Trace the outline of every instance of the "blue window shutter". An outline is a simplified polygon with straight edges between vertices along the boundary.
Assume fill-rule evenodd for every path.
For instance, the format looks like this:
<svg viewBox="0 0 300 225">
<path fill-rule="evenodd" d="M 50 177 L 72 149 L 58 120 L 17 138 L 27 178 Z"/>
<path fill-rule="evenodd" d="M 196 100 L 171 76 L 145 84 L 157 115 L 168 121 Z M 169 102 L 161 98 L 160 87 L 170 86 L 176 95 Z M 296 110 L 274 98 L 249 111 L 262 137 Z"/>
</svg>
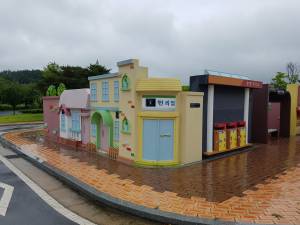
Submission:
<svg viewBox="0 0 300 225">
<path fill-rule="evenodd" d="M 114 101 L 117 102 L 119 101 L 119 81 L 114 81 Z"/>
<path fill-rule="evenodd" d="M 97 87 L 96 83 L 92 83 L 91 86 L 91 99 L 92 101 L 96 101 L 97 99 Z"/>
<path fill-rule="evenodd" d="M 120 121 L 116 120 L 114 122 L 114 139 L 115 141 L 119 141 L 119 122 Z"/>
<path fill-rule="evenodd" d="M 107 81 L 102 81 L 102 101 L 106 101 L 105 102 L 109 101 L 109 82 Z"/>
<path fill-rule="evenodd" d="M 102 101 L 105 101 L 105 83 L 106 82 L 102 81 Z"/>
<path fill-rule="evenodd" d="M 72 116 L 72 130 L 76 130 L 76 119 L 75 115 L 76 117 L 76 112 L 72 112 L 71 116 L 72 114 L 71 118 Z"/>
<path fill-rule="evenodd" d="M 92 132 L 90 133 L 92 133 L 92 137 L 96 137 L 97 129 L 97 128 L 96 124 L 93 124 L 92 122 L 91 127 Z"/>
<path fill-rule="evenodd" d="M 72 130 L 75 131 L 80 131 L 80 113 L 78 112 L 72 112 Z"/>
<path fill-rule="evenodd" d="M 61 122 L 60 126 L 62 131 L 65 131 L 66 129 L 65 119 L 65 115 L 63 114 L 61 114 Z"/>
<path fill-rule="evenodd" d="M 77 113 L 77 130 L 80 131 L 80 113 Z"/>
</svg>

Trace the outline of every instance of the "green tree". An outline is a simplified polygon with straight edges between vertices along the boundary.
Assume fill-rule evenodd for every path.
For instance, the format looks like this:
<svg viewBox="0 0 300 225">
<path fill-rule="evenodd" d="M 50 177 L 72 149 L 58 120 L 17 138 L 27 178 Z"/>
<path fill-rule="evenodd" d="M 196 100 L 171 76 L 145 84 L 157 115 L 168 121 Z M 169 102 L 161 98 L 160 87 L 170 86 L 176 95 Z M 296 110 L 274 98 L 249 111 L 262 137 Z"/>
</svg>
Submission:
<svg viewBox="0 0 300 225">
<path fill-rule="evenodd" d="M 47 90 L 46 95 L 49 96 L 57 96 L 57 92 L 55 86 L 54 85 L 50 85 Z"/>
<path fill-rule="evenodd" d="M 277 72 L 277 73 L 273 79 L 272 77 L 272 83 L 271 83 L 274 88 L 277 89 L 282 90 L 286 90 L 287 86 L 287 84 L 286 80 L 287 76 L 286 74 L 281 72 Z"/>
<path fill-rule="evenodd" d="M 59 65 L 54 62 L 50 62 L 43 70 L 42 73 L 42 77 L 40 81 L 38 82 L 38 86 L 41 92 L 41 93 L 45 93 L 50 85 L 60 85 L 58 84 L 62 82 L 58 80 L 62 77 L 62 71 Z"/>
<path fill-rule="evenodd" d="M 8 80 L 13 81 L 20 84 L 26 84 L 35 83 L 39 81 L 41 79 L 42 75 L 42 71 L 40 70 L 21 70 L 15 71 L 5 70 L 1 72 L 0 73 L 0 77 L 4 78 Z"/>
<path fill-rule="evenodd" d="M 294 84 L 298 82 L 299 82 L 299 72 L 297 64 L 292 62 L 289 62 L 286 67 L 287 71 L 287 77 L 289 84 Z"/>
<path fill-rule="evenodd" d="M 99 64 L 99 63 L 98 59 L 97 59 L 95 64 L 90 64 L 87 69 L 88 69 L 89 75 L 89 76 L 100 75 L 107 73 L 109 73 L 110 69 L 108 69 L 105 67 Z"/>
<path fill-rule="evenodd" d="M 15 83 L 10 83 L 12 84 L 7 85 L 7 87 L 3 90 L 1 95 L 2 99 L 2 102 L 7 104 L 11 105 L 13 110 L 13 114 L 15 115 L 16 106 L 19 104 L 23 103 L 24 97 L 23 89 L 22 88 L 19 84 Z"/>
<path fill-rule="evenodd" d="M 42 73 L 42 78 L 38 84 L 40 89 L 42 93 L 45 93 L 49 85 L 55 85 L 56 87 L 61 83 L 65 84 L 66 89 L 89 88 L 89 83 L 88 78 L 89 76 L 100 75 L 108 73 L 110 70 L 99 64 L 98 60 L 95 64 L 91 64 L 87 67 L 73 66 L 65 65 L 67 66 L 61 66 L 55 63 L 49 63 L 44 69 Z"/>
<path fill-rule="evenodd" d="M 64 84 L 62 83 L 60 83 L 57 89 L 57 95 L 60 96 L 66 88 Z"/>
<path fill-rule="evenodd" d="M 35 106 L 39 106 L 39 98 L 41 98 L 41 95 L 39 90 L 37 89 L 36 84 L 32 83 L 23 85 L 22 86 L 24 97 L 24 103 L 26 108 L 35 108 Z"/>
<path fill-rule="evenodd" d="M 2 104 L 4 99 L 3 96 L 3 92 L 7 86 L 7 85 L 11 82 L 1 77 L 0 78 L 0 101 Z"/>
</svg>

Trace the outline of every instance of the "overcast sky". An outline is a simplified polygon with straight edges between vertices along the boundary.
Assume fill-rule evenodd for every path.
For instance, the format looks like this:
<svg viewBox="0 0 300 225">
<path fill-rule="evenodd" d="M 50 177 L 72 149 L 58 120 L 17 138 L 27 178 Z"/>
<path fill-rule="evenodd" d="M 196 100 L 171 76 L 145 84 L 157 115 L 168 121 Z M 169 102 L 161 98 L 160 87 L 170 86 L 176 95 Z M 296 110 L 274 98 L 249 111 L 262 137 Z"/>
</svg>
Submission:
<svg viewBox="0 0 300 225">
<path fill-rule="evenodd" d="M 278 71 L 284 71 L 286 63 L 290 61 L 300 64 L 300 0 L 148 0 L 115 1 L 111 0 L 0 0 L 0 70 L 9 69 L 26 69 L 43 68 L 50 60 L 61 64 L 78 65 L 85 66 L 99 58 L 100 63 L 116 72 L 116 62 L 122 60 L 130 58 L 139 58 L 142 65 L 148 66 L 152 76 L 175 76 L 187 82 L 189 75 L 202 74 L 204 69 L 210 69 L 246 75 L 252 78 L 267 81 Z"/>
</svg>

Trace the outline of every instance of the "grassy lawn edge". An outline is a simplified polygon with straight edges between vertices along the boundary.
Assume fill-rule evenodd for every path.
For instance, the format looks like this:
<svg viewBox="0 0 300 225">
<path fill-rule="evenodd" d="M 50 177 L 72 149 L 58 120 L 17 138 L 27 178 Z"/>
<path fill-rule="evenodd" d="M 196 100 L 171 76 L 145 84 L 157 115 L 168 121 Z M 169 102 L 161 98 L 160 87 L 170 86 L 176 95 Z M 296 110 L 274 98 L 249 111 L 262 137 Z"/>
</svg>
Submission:
<svg viewBox="0 0 300 225">
<path fill-rule="evenodd" d="M 0 125 L 2 124 L 6 124 L 23 123 L 38 122 L 42 122 L 43 120 L 43 114 L 15 114 L 17 115 L 12 115 L 0 116 Z"/>
</svg>

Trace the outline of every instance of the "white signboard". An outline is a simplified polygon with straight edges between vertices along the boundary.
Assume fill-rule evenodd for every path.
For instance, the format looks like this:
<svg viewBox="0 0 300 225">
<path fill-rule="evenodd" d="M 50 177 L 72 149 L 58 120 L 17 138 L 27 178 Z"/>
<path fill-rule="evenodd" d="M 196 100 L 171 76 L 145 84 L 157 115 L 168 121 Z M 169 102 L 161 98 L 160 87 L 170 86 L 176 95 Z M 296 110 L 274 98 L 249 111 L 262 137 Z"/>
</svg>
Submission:
<svg viewBox="0 0 300 225">
<path fill-rule="evenodd" d="M 174 97 L 157 97 L 153 96 L 155 97 L 143 97 L 142 102 L 142 107 L 144 110 L 163 111 L 174 111 L 176 108 L 176 98 Z"/>
</svg>

